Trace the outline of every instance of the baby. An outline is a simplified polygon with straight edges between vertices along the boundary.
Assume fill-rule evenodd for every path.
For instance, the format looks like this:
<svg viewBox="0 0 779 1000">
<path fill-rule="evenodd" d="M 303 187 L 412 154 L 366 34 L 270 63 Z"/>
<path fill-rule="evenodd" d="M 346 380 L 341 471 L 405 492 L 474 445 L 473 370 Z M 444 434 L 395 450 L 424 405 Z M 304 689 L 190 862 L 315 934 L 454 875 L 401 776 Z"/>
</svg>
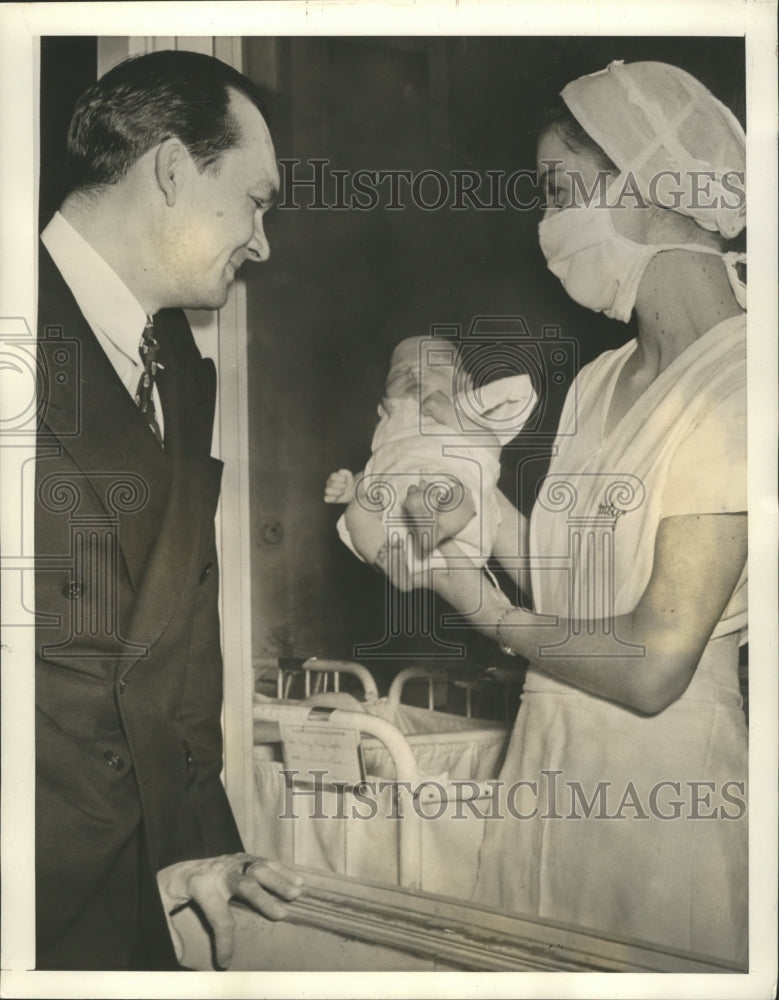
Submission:
<svg viewBox="0 0 779 1000">
<path fill-rule="evenodd" d="M 460 362 L 455 343 L 416 336 L 401 341 L 393 352 L 384 397 L 378 409 L 380 419 L 372 440 L 372 454 L 363 472 L 356 477 L 344 468 L 331 474 L 325 488 L 325 502 L 348 504 L 337 525 L 341 539 L 358 557 L 371 564 L 382 562 L 392 531 L 404 537 L 410 529 L 403 512 L 431 525 L 428 551 L 452 537 L 474 566 L 483 566 L 493 549 L 500 522 L 496 493 L 501 447 L 520 432 L 537 400 L 528 375 L 504 378 L 476 389 Z M 410 572 L 420 568 L 410 546 L 406 546 Z"/>
</svg>

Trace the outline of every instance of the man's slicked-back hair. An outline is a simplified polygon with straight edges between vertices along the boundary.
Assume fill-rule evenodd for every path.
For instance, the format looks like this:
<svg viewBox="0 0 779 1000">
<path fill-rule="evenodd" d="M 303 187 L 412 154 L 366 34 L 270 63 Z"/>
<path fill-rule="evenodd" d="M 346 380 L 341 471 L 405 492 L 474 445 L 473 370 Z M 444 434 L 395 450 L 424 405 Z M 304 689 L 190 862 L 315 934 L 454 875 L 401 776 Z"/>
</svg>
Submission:
<svg viewBox="0 0 779 1000">
<path fill-rule="evenodd" d="M 248 98 L 267 119 L 259 92 L 251 81 L 236 70 L 211 56 L 187 51 L 162 51 L 129 58 L 115 66 L 85 92 L 76 104 L 68 132 L 66 166 L 66 189 L 68 193 L 91 191 L 117 182 L 142 155 L 165 139 L 175 136 L 185 145 L 199 169 L 203 170 L 214 164 L 222 153 L 241 142 L 241 130 L 230 111 L 230 91 L 236 91 Z"/>
</svg>

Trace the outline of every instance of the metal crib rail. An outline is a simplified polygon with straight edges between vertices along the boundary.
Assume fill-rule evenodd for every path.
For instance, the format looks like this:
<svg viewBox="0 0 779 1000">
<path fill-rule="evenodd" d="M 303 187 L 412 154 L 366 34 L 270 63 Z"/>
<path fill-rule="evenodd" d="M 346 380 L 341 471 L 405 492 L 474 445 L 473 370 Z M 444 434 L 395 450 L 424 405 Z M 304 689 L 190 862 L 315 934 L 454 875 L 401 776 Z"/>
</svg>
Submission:
<svg viewBox="0 0 779 1000">
<path fill-rule="evenodd" d="M 281 742 L 281 733 L 277 725 L 282 720 L 309 728 L 313 732 L 326 733 L 328 728 L 350 730 L 378 739 L 391 755 L 396 772 L 398 822 L 398 869 L 400 886 L 413 889 L 421 889 L 421 818 L 413 804 L 413 795 L 420 782 L 418 767 L 409 743 L 396 727 L 383 719 L 365 713 L 300 705 L 280 704 L 272 701 L 255 704 L 252 719 L 261 726 L 255 726 L 255 742 L 260 735 L 261 742 Z M 313 768 L 317 767 L 317 761 L 312 761 Z M 277 723 L 270 729 L 269 723 Z"/>
<path fill-rule="evenodd" d="M 341 674 L 348 674 L 358 678 L 363 687 L 363 699 L 367 704 L 378 700 L 379 695 L 375 681 L 367 668 L 356 662 L 337 659 L 321 659 L 317 657 L 311 657 L 297 664 L 294 670 L 283 667 L 278 657 L 257 657 L 252 660 L 256 680 L 271 673 L 276 673 L 277 698 L 288 698 L 290 694 L 290 686 L 295 673 L 299 671 L 304 673 L 304 697 L 308 697 L 312 694 L 311 685 L 311 674 L 319 674 L 323 679 L 323 690 L 327 692 L 328 682 L 328 675 L 333 674 L 333 690 L 339 693 L 341 686 Z"/>
</svg>

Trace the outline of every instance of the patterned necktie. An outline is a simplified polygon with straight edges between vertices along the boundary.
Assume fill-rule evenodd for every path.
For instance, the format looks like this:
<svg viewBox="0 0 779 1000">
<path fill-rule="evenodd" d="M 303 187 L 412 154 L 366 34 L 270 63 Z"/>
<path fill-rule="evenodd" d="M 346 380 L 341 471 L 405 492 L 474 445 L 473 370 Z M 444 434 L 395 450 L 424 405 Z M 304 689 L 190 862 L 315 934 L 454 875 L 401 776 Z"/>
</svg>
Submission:
<svg viewBox="0 0 779 1000">
<path fill-rule="evenodd" d="M 144 369 L 139 381 L 135 397 L 135 401 L 161 447 L 164 447 L 162 435 L 157 419 L 153 396 L 153 390 L 157 372 L 164 370 L 164 366 L 158 361 L 159 345 L 154 335 L 154 326 L 153 319 L 147 316 L 147 322 L 139 346 L 139 351 L 143 364 Z"/>
</svg>

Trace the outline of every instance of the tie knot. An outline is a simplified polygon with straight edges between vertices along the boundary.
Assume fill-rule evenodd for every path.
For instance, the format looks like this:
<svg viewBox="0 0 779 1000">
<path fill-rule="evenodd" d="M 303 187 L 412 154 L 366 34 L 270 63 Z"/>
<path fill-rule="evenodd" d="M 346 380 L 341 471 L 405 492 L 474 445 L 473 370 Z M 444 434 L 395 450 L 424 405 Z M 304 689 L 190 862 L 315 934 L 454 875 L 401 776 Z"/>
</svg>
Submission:
<svg viewBox="0 0 779 1000">
<path fill-rule="evenodd" d="M 158 361 L 159 344 L 155 336 L 154 323 L 153 318 L 147 315 L 147 319 L 139 346 L 139 352 L 145 368 L 147 369 L 151 368 L 152 374 L 164 370 L 164 366 Z"/>
<path fill-rule="evenodd" d="M 139 352 L 143 365 L 143 369 L 135 395 L 135 402 L 160 445 L 164 447 L 161 431 L 156 415 L 155 405 L 153 397 L 156 375 L 165 368 L 157 359 L 159 350 L 159 345 L 155 335 L 153 319 L 147 315 L 147 319 L 139 345 Z"/>
</svg>

